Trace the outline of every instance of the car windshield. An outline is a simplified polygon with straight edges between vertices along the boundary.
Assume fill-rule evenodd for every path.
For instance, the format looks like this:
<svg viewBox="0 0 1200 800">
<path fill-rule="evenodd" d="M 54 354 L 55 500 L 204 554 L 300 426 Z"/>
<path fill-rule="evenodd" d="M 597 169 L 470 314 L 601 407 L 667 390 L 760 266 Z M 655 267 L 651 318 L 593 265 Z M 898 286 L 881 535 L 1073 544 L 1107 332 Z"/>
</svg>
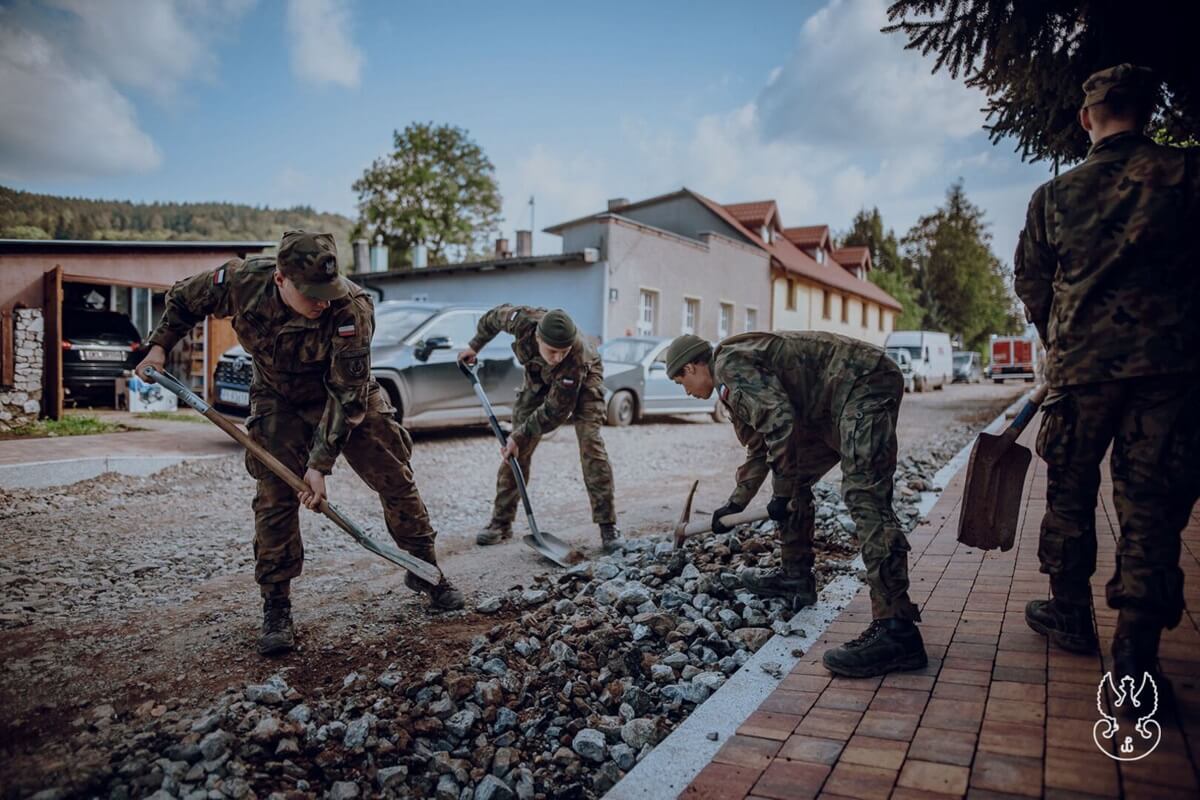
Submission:
<svg viewBox="0 0 1200 800">
<path fill-rule="evenodd" d="M 128 316 L 122 313 L 109 311 L 82 311 L 74 313 L 65 313 L 63 319 L 63 337 L 69 341 L 75 339 L 103 339 L 133 342 L 140 341 L 141 337 Z"/>
<path fill-rule="evenodd" d="M 618 363 L 640 363 L 656 346 L 655 342 L 636 339 L 626 339 L 622 338 L 611 340 L 600 347 L 600 353 L 603 360 Z"/>
<path fill-rule="evenodd" d="M 886 350 L 886 354 L 894 361 L 898 363 L 909 360 L 907 357 L 907 350 L 893 347 Z"/>
<path fill-rule="evenodd" d="M 394 344 L 401 341 L 432 315 L 434 311 L 426 308 L 408 307 L 399 307 L 389 308 L 385 307 L 376 310 L 375 329 L 373 341 L 380 344 Z"/>
<path fill-rule="evenodd" d="M 954 355 L 954 366 L 967 366 L 971 360 L 971 354 L 967 353 L 959 354 Z"/>
<path fill-rule="evenodd" d="M 922 348 L 919 346 L 904 346 L 894 345 L 888 349 L 902 350 L 907 351 L 912 358 L 919 359 L 922 357 Z"/>
</svg>

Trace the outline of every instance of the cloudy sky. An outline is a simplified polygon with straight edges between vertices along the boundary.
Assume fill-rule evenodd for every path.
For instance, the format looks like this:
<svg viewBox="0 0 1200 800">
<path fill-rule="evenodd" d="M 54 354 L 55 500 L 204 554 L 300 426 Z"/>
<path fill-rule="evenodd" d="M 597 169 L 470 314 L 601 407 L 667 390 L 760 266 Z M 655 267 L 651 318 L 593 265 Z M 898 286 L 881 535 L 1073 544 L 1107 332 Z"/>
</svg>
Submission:
<svg viewBox="0 0 1200 800">
<path fill-rule="evenodd" d="M 930 64 L 883 33 L 885 0 L 701 2 L 379 2 L 326 0 L 0 0 L 0 183 L 16 188 L 74 196 L 142 200 L 218 200 L 277 206 L 302 204 L 355 216 L 354 179 L 390 147 L 392 131 L 419 120 L 464 126 L 494 161 L 505 202 L 504 232 L 530 226 L 529 196 L 536 197 L 536 227 L 603 209 L 607 197 L 643 198 L 686 186 L 724 203 L 776 198 L 788 226 L 824 223 L 843 230 L 859 207 L 877 206 L 898 234 L 940 203 L 947 185 L 958 176 L 993 224 L 996 254 L 1009 261 L 1029 193 L 1048 176 L 1048 166 L 1021 164 L 1010 143 L 992 146 L 981 129 L 983 97 L 944 76 L 929 75 Z M 538 233 L 538 252 L 558 251 L 558 238 Z"/>
</svg>

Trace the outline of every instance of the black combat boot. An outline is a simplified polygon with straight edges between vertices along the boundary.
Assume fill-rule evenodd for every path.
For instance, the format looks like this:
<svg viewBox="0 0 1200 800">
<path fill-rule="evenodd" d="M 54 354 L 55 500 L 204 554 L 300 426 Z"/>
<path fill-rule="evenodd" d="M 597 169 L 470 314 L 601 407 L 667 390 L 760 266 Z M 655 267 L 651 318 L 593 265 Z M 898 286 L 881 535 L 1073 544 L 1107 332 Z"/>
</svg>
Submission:
<svg viewBox="0 0 1200 800">
<path fill-rule="evenodd" d="M 864 678 L 882 675 L 895 671 L 922 669 L 927 665 L 927 657 L 919 630 L 912 621 L 901 619 L 875 619 L 859 637 L 824 653 L 823 658 L 824 666 L 836 675 L 855 678 Z"/>
<path fill-rule="evenodd" d="M 738 574 L 746 590 L 761 597 L 779 597 L 789 601 L 794 611 L 816 603 L 815 581 L 811 573 L 789 574 L 784 568 L 778 567 L 764 568 L 745 568 Z"/>
<path fill-rule="evenodd" d="M 610 554 L 617 552 L 621 549 L 624 544 L 624 539 L 620 530 L 612 523 L 605 523 L 600 525 L 602 548 L 605 553 Z"/>
<path fill-rule="evenodd" d="M 1031 629 L 1047 637 L 1051 643 L 1064 650 L 1075 653 L 1090 654 L 1098 651 L 1098 641 L 1090 606 L 1066 603 L 1057 599 L 1048 600 L 1033 600 L 1026 604 L 1025 619 Z"/>
<path fill-rule="evenodd" d="M 263 619 L 258 646 L 259 654 L 266 656 L 283 654 L 294 649 L 294 629 L 290 611 L 291 607 L 289 596 L 277 596 L 264 597 Z"/>
<path fill-rule="evenodd" d="M 1151 619 L 1128 609 L 1121 609 L 1111 650 L 1113 660 L 1112 669 L 1114 681 L 1119 683 L 1124 676 L 1131 676 L 1136 686 L 1141 686 L 1144 675 L 1148 673 L 1155 684 L 1162 705 L 1168 705 L 1167 700 L 1172 697 L 1172 687 L 1161 671 L 1158 660 L 1158 651 L 1162 629 L 1161 623 L 1156 619 Z"/>
<path fill-rule="evenodd" d="M 493 520 L 484 528 L 479 531 L 476 538 L 477 544 L 485 546 L 493 545 L 512 538 L 512 531 L 511 524 L 498 522 Z"/>
<path fill-rule="evenodd" d="M 450 611 L 464 608 L 465 602 L 463 593 L 451 584 L 444 575 L 436 586 L 408 572 L 405 578 L 405 585 L 414 591 L 429 594 L 432 606 L 440 610 Z M 433 566 L 437 566 L 436 553 L 431 550 L 411 553 L 416 557 Z"/>
</svg>

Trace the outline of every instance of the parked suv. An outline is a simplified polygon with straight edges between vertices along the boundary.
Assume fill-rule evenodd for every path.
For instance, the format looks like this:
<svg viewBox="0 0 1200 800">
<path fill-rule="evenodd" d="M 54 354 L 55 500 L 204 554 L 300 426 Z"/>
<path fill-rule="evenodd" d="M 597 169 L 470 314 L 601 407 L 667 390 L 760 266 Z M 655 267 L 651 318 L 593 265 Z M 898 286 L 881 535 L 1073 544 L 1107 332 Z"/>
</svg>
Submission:
<svg viewBox="0 0 1200 800">
<path fill-rule="evenodd" d="M 141 337 L 128 315 L 119 312 L 69 308 L 63 310 L 62 328 L 63 368 L 63 385 L 66 398 L 72 401 L 101 402 L 106 405 L 113 403 L 116 379 L 135 366 L 140 359 Z"/>
<path fill-rule="evenodd" d="M 372 373 L 390 398 L 405 426 L 411 429 L 480 424 L 487 420 L 469 381 L 457 367 L 457 355 L 474 336 L 479 319 L 489 309 L 478 307 L 399 301 L 378 302 L 375 311 L 375 328 L 371 349 Z M 499 418 L 511 418 L 511 407 L 524 376 L 511 348 L 512 336 L 503 332 L 478 354 L 480 380 Z M 250 356 L 238 345 L 222 355 L 214 377 L 218 407 L 225 411 L 247 414 L 252 369 Z"/>
<path fill-rule="evenodd" d="M 954 382 L 983 383 L 983 372 L 980 353 L 972 351 L 957 351 L 953 353 Z"/>
<path fill-rule="evenodd" d="M 716 393 L 706 400 L 690 397 L 682 387 L 666 376 L 666 352 L 672 340 L 668 337 L 641 337 L 621 337 L 612 339 L 598 348 L 604 364 L 608 425 L 625 426 L 648 415 L 702 413 L 712 415 L 716 421 L 725 421 L 724 406 L 716 400 Z"/>
</svg>

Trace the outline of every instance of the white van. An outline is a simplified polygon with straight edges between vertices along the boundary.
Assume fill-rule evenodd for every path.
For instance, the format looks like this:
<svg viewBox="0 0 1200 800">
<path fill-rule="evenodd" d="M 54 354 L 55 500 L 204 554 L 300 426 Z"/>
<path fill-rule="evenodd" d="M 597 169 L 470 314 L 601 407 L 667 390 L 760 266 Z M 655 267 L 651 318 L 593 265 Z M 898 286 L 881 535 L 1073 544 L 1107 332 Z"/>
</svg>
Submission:
<svg viewBox="0 0 1200 800">
<path fill-rule="evenodd" d="M 914 391 L 921 392 L 931 389 L 939 389 L 953 381 L 953 349 L 949 335 L 945 333 L 926 331 L 895 331 L 888 336 L 885 347 L 889 349 L 900 348 L 906 349 L 911 356 L 914 380 Z"/>
</svg>

